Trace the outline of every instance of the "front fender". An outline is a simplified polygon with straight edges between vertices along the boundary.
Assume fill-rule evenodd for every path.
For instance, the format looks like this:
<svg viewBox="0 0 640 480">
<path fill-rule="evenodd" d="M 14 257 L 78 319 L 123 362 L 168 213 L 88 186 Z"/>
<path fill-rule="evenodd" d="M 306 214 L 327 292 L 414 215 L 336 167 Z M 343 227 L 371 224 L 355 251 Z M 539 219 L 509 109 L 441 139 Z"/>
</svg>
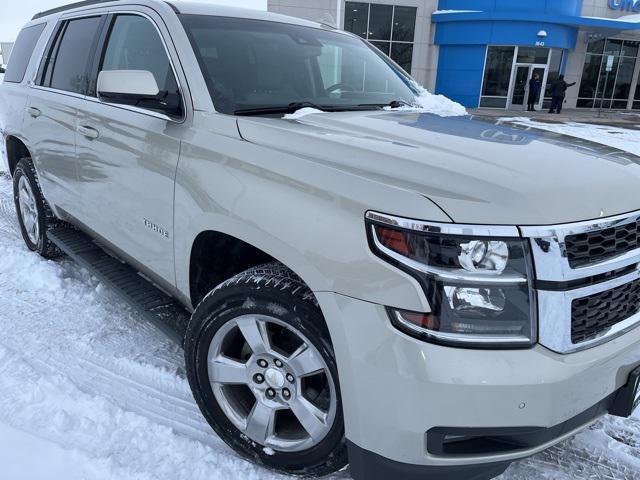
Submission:
<svg viewBox="0 0 640 480">
<path fill-rule="evenodd" d="M 176 285 L 183 296 L 189 297 L 189 272 L 191 249 L 195 239 L 203 230 L 219 231 L 237 238 L 258 248 L 291 268 L 316 292 L 333 292 L 367 301 L 400 308 L 424 311 L 429 307 L 421 288 L 412 277 L 385 263 L 371 253 L 366 239 L 364 218 L 366 211 L 370 209 L 440 222 L 448 220 L 434 204 L 418 194 L 382 184 L 317 163 L 310 159 L 277 151 L 236 138 L 215 134 L 208 130 L 196 129 L 191 138 L 183 143 L 176 181 L 175 204 Z"/>
</svg>

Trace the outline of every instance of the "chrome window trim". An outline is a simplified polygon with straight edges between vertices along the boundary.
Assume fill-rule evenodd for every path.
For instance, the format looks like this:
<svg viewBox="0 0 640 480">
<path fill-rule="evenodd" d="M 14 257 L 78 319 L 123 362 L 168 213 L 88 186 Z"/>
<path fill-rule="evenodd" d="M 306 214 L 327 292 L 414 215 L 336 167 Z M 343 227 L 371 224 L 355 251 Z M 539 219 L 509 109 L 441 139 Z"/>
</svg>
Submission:
<svg viewBox="0 0 640 480">
<path fill-rule="evenodd" d="M 497 275 L 489 273 L 483 273 L 479 272 L 475 273 L 460 269 L 446 269 L 424 264 L 402 255 L 384 246 L 379 240 L 374 226 L 371 226 L 372 238 L 377 249 L 394 260 L 407 266 L 412 269 L 431 276 L 439 280 L 444 280 L 452 282 L 467 283 L 479 283 L 485 285 L 516 285 L 525 284 L 529 281 L 525 276 L 519 275 Z"/>
<path fill-rule="evenodd" d="M 425 233 L 436 233 L 465 236 L 486 237 L 506 237 L 517 238 L 521 237 L 520 232 L 516 226 L 504 226 L 474 225 L 449 223 L 431 222 L 405 218 L 374 211 L 367 211 L 365 216 L 369 220 L 388 225 Z"/>
<path fill-rule="evenodd" d="M 555 352 L 563 354 L 573 353 L 604 344 L 640 326 L 640 312 L 617 324 L 604 331 L 596 338 L 575 344 L 572 341 L 571 336 L 572 324 L 571 319 L 572 315 L 571 310 L 572 302 L 577 299 L 589 296 L 619 287 L 640 278 L 640 265 L 636 270 L 628 274 L 609 281 L 581 288 L 565 291 L 548 291 L 538 290 L 539 326 L 538 336 L 540 344 Z"/>
<path fill-rule="evenodd" d="M 570 266 L 566 250 L 565 240 L 567 236 L 613 228 L 640 221 L 640 210 L 629 213 L 601 219 L 551 226 L 528 226 L 519 228 L 523 237 L 531 239 L 531 244 L 536 270 L 536 276 L 538 280 L 563 282 L 580 279 L 605 273 L 635 264 L 640 263 L 640 248 L 625 253 L 593 264 L 575 268 Z"/>
</svg>

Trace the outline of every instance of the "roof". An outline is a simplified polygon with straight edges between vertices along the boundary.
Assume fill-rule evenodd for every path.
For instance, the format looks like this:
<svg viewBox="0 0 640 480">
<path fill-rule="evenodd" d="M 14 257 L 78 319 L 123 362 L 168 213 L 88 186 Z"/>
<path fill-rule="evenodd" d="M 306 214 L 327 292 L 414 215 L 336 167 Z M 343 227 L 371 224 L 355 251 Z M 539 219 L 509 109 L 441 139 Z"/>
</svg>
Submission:
<svg viewBox="0 0 640 480">
<path fill-rule="evenodd" d="M 436 23 L 459 22 L 488 21 L 536 22 L 597 29 L 619 31 L 640 30 L 640 15 L 629 15 L 614 19 L 610 18 L 579 16 L 562 15 L 516 11 L 493 11 L 449 10 L 443 10 L 432 13 L 432 21 Z"/>
<path fill-rule="evenodd" d="M 161 5 L 165 8 L 167 4 L 177 13 L 203 15 L 221 16 L 237 18 L 243 18 L 278 22 L 318 28 L 327 28 L 322 24 L 301 19 L 264 11 L 244 8 L 223 6 L 209 3 L 202 3 L 186 1 L 140 0 L 85 0 L 41 12 L 34 15 L 33 20 L 54 14 L 72 10 L 76 10 L 80 11 L 85 8 L 94 8 L 103 4 L 111 4 L 116 5 L 121 4 L 150 5 L 148 6 Z"/>
</svg>

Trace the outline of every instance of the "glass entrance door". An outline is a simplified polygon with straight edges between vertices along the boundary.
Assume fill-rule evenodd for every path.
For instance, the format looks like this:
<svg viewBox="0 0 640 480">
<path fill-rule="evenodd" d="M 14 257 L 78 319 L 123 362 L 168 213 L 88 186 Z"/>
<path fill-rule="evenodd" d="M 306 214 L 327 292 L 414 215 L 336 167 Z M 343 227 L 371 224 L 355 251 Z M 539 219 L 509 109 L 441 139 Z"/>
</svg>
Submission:
<svg viewBox="0 0 640 480">
<path fill-rule="evenodd" d="M 529 64 L 525 65 L 520 64 L 516 64 L 513 71 L 510 100 L 508 108 L 519 109 L 526 109 L 529 95 L 529 82 L 534 75 L 538 75 L 540 89 L 536 97 L 535 108 L 541 109 L 544 97 L 544 91 L 546 83 L 548 67 L 547 65 L 533 65 Z"/>
</svg>

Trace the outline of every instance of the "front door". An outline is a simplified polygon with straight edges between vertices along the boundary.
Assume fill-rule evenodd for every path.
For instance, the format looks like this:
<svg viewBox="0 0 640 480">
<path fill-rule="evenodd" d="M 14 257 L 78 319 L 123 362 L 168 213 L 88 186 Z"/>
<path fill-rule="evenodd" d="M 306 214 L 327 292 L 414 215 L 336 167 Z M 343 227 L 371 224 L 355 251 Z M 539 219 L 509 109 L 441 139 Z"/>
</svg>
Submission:
<svg viewBox="0 0 640 480">
<path fill-rule="evenodd" d="M 86 200 L 78 219 L 102 239 L 160 285 L 171 288 L 175 281 L 173 242 L 173 207 L 175 174 L 179 157 L 181 135 L 186 127 L 183 123 L 162 113 L 144 108 L 109 104 L 99 101 L 91 91 L 79 112 L 78 123 L 81 129 L 77 142 L 79 188 L 81 197 Z M 148 17 L 132 13 L 115 14 L 109 21 L 109 34 L 99 58 L 103 58 L 98 70 L 144 70 L 152 73 L 160 90 L 175 95 L 178 90 L 178 83 L 164 44 L 154 24 Z"/>
<path fill-rule="evenodd" d="M 544 98 L 544 89 L 546 84 L 548 67 L 545 65 L 530 65 L 532 64 L 522 65 L 516 64 L 513 73 L 509 108 L 520 110 L 526 109 L 528 101 L 529 91 L 529 82 L 537 73 L 540 83 L 540 90 L 537 97 L 535 105 L 535 109 L 541 109 Z"/>
</svg>

